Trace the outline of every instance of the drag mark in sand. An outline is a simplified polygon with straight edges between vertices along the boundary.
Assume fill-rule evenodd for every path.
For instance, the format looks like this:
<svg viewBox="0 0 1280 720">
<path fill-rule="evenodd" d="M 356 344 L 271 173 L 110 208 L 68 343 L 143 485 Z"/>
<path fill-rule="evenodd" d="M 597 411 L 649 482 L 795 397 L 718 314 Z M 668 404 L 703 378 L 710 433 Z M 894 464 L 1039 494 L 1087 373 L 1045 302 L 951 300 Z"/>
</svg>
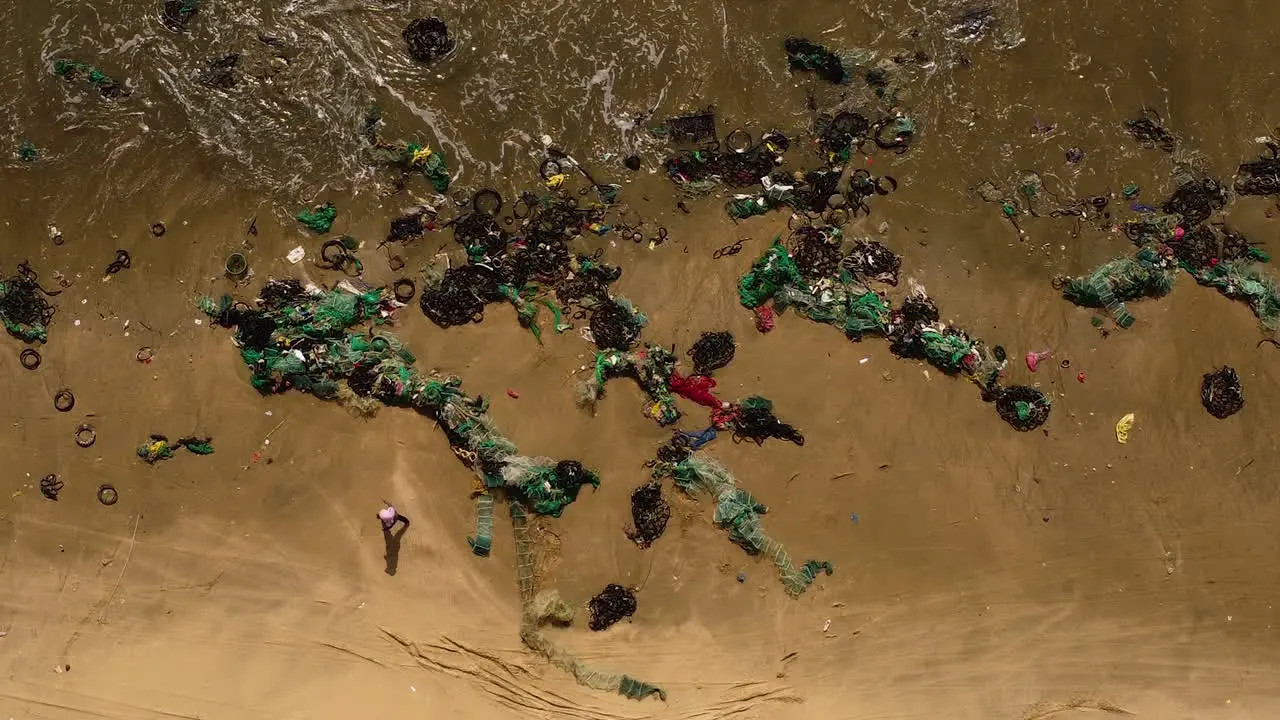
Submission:
<svg viewBox="0 0 1280 720">
<path fill-rule="evenodd" d="M 441 671 L 451 676 L 469 678 L 479 682 L 482 689 L 504 705 L 516 710 L 552 713 L 557 717 L 575 720 L 641 720 L 646 716 L 622 715 L 584 706 L 573 700 L 553 692 L 539 689 L 532 685 L 533 674 L 524 666 L 501 659 L 492 653 L 474 648 L 442 635 L 440 643 L 418 643 L 407 639 L 381 626 L 382 633 L 396 643 L 422 667 Z"/>
<path fill-rule="evenodd" d="M 1020 720 L 1045 720 L 1061 713 L 1077 710 L 1091 710 L 1111 714 L 1132 716 L 1136 714 L 1111 703 L 1094 700 L 1080 700 L 1067 703 L 1039 703 L 1028 711 Z"/>
</svg>

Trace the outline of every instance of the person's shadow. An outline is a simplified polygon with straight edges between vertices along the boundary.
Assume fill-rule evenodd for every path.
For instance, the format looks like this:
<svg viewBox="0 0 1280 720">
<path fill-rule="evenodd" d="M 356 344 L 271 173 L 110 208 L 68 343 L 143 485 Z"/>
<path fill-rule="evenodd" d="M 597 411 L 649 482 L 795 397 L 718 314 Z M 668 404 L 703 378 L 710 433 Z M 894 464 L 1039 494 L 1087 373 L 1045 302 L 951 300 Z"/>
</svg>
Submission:
<svg viewBox="0 0 1280 720">
<path fill-rule="evenodd" d="M 408 528 L 408 524 L 404 523 L 395 532 L 384 527 L 383 531 L 385 546 L 385 562 L 386 560 L 385 572 L 390 576 L 395 576 L 397 571 L 402 538 Z"/>
</svg>

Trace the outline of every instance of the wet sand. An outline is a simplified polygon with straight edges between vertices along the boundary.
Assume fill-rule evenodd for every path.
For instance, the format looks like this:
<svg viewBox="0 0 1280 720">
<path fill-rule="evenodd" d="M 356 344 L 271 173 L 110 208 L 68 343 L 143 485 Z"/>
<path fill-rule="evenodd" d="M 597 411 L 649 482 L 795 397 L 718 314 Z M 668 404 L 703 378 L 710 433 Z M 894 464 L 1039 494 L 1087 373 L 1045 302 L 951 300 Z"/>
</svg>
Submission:
<svg viewBox="0 0 1280 720">
<path fill-rule="evenodd" d="M 553 636 L 594 666 L 653 681 L 669 700 L 636 702 L 585 690 L 521 646 L 511 525 L 498 509 L 491 558 L 470 555 L 472 477 L 424 418 L 388 408 L 369 421 L 305 395 L 258 396 L 226 332 L 201 323 L 194 296 L 232 291 L 221 261 L 250 239 L 251 293 L 270 276 L 335 282 L 337 274 L 285 263 L 290 247 L 320 248 L 256 193 L 226 185 L 215 162 L 172 158 L 136 173 L 180 179 L 102 207 L 81 207 L 64 192 L 76 173 L 5 170 L 3 268 L 30 256 L 44 278 L 57 268 L 76 280 L 62 296 L 40 370 L 21 370 L 16 340 L 3 343 L 6 491 L 0 498 L 0 708 L 16 718 L 350 718 L 404 711 L 459 718 L 955 718 L 1072 719 L 1118 712 L 1153 718 L 1254 718 L 1280 713 L 1280 650 L 1273 627 L 1280 580 L 1274 406 L 1279 371 L 1250 311 L 1181 275 L 1172 296 L 1131 306 L 1139 324 L 1105 338 L 1047 282 L 1128 251 L 1122 235 L 1039 219 L 1023 241 L 967 188 L 1025 167 L 1053 168 L 1079 196 L 1137 180 L 1147 202 L 1169 191 L 1167 159 L 1126 146 L 1117 126 L 1134 106 L 1160 96 L 1165 116 L 1221 177 L 1253 152 L 1252 137 L 1264 131 L 1274 79 L 1218 88 L 1192 59 L 1162 45 L 1175 39 L 1247 59 L 1262 40 L 1209 37 L 1207 12 L 1182 7 L 1176 23 L 1153 30 L 1137 21 L 1132 48 L 1108 34 L 1079 87 L 1060 79 L 1073 42 L 1122 17 L 1096 13 L 1059 39 L 1050 13 L 1028 22 L 1026 52 L 958 80 L 965 98 L 987 85 L 1003 99 L 968 129 L 961 113 L 923 128 L 919 153 L 874 160 L 903 183 L 860 228 L 904 255 L 904 275 L 923 283 L 950 319 L 1014 355 L 1051 347 L 1071 368 L 1010 366 L 1009 381 L 1039 384 L 1055 403 L 1044 432 L 1014 433 L 968 383 L 893 357 L 883 341 L 848 342 L 836 331 L 787 314 L 763 337 L 737 302 L 735 281 L 786 223 L 779 214 L 733 226 L 713 198 L 690 203 L 694 215 L 678 214 L 667 182 L 646 174 L 623 197 L 674 240 L 658 250 L 589 238 L 625 271 L 616 289 L 651 316 L 644 338 L 684 349 L 703 330 L 731 329 L 740 342 L 736 360 L 718 375 L 722 398 L 762 394 L 806 434 L 806 445 L 715 443 L 710 450 L 770 509 L 764 527 L 796 557 L 830 559 L 837 570 L 790 600 L 768 562 L 748 557 L 711 524 L 711 503 L 675 497 L 667 534 L 643 552 L 624 537 L 631 491 L 649 477 L 642 465 L 668 433 L 640 415 L 641 392 L 625 379 L 611 382 L 594 418 L 575 407 L 572 372 L 590 358 L 591 346 L 571 332 L 537 345 L 508 308 L 492 306 L 482 324 L 442 331 L 407 307 L 395 327 L 424 367 L 460 375 L 468 391 L 493 397 L 492 417 L 524 454 L 578 459 L 599 472 L 604 484 L 537 529 L 543 583 L 579 604 L 611 582 L 643 586 L 636 616 L 602 634 L 579 627 Z M 351 201 L 334 191 L 342 212 L 333 232 L 359 236 L 370 283 L 396 278 L 372 247 L 404 199 Z M 1246 409 L 1223 422 L 1199 406 L 1200 375 L 1229 362 L 1245 382 Z M 133 450 L 148 433 L 212 435 L 217 452 L 144 466 Z M 411 518 L 394 577 L 386 575 L 377 510 L 385 497 Z M 1269 249 L 1276 230 L 1258 199 L 1233 205 L 1229 221 Z M 453 242 L 441 232 L 403 252 L 412 271 Z M 101 271 L 118 246 L 132 250 L 135 266 L 103 282 Z M 1063 168 L 1062 149 L 1079 143 L 1091 153 L 1079 176 Z M 40 498 L 38 479 L 54 471 L 67 483 L 57 503 Z M 1033 112 L 1062 125 L 1049 139 L 1027 135 Z M 1113 425 L 1127 411 L 1138 417 L 1128 445 L 1116 444 Z M 97 444 L 77 449 L 71 435 L 81 421 L 97 426 Z M 56 413 L 50 398 L 62 386 L 77 393 L 73 412 Z M 120 489 L 120 503 L 103 508 L 93 495 L 103 481 Z M 713 261 L 711 250 L 745 236 L 742 254 Z M 48 221 L 67 234 L 60 248 L 43 239 Z M 140 345 L 156 349 L 150 365 L 133 360 Z M 146 233 L 157 218 L 169 224 L 164 239 Z M 777 106 L 802 107 L 802 86 Z M 682 401 L 692 429 L 702 410 Z M 243 233 L 256 213 L 260 235 Z"/>
</svg>

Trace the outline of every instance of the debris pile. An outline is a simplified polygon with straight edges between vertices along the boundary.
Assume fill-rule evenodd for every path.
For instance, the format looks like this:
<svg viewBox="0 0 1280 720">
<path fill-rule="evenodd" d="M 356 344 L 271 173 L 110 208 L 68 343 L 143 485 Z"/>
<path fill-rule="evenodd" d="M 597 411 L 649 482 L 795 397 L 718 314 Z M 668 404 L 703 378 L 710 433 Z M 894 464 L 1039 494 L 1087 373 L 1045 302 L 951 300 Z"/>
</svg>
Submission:
<svg viewBox="0 0 1280 720">
<path fill-rule="evenodd" d="M 1240 411 L 1244 406 L 1243 389 L 1238 375 L 1233 367 L 1225 366 L 1203 376 L 1201 395 L 1202 404 L 1209 413 L 1219 419 L 1224 419 Z"/>
<path fill-rule="evenodd" d="M 635 613 L 637 606 L 636 594 L 631 590 L 620 585 L 611 583 L 589 601 L 589 608 L 591 615 L 589 626 L 592 631 L 603 631 L 625 618 L 630 617 Z"/>
<path fill-rule="evenodd" d="M 58 295 L 62 290 L 48 291 L 40 285 L 36 272 L 25 262 L 19 265 L 16 274 L 0 281 L 0 320 L 9 334 L 25 342 L 45 342 L 47 338 L 47 329 L 57 309 L 46 298 Z"/>
<path fill-rule="evenodd" d="M 632 527 L 627 529 L 626 535 L 641 548 L 647 548 L 663 534 L 671 514 L 670 505 L 663 496 L 661 483 L 652 481 L 636 489 L 631 496 Z"/>
<path fill-rule="evenodd" d="M 617 692 L 636 699 L 653 694 L 666 697 L 660 689 L 624 675 L 598 673 L 549 641 L 540 630 L 545 619 L 533 612 L 535 595 L 534 564 L 526 507 L 554 516 L 574 501 L 582 485 L 598 486 L 598 477 L 576 461 L 555 461 L 518 455 L 516 445 L 497 431 L 487 413 L 487 399 L 465 395 L 458 378 L 424 375 L 414 366 L 415 358 L 385 326 L 398 308 L 389 289 L 359 288 L 344 280 L 336 290 L 305 289 L 297 280 L 276 280 L 264 285 L 254 307 L 229 297 L 200 299 L 199 306 L 220 326 L 233 330 L 242 358 L 251 371 L 250 383 L 264 395 L 295 389 L 352 406 L 385 405 L 412 409 L 431 419 L 446 436 L 456 456 L 477 475 L 477 536 L 469 540 L 477 555 L 488 554 L 495 493 L 505 496 L 512 518 L 522 602 L 521 638 L 527 646 L 590 687 Z"/>
<path fill-rule="evenodd" d="M 1122 225 L 1126 236 L 1139 248 L 1133 256 L 1114 259 L 1077 278 L 1055 278 L 1055 284 L 1069 301 L 1084 307 L 1105 308 L 1119 327 L 1130 328 L 1135 321 L 1125 305 L 1126 301 L 1166 295 L 1172 290 L 1179 268 L 1187 272 L 1201 285 L 1213 287 L 1226 297 L 1246 302 L 1268 331 L 1280 330 L 1280 284 L 1260 266 L 1270 257 L 1237 232 L 1220 229 L 1209 221 L 1228 204 L 1227 186 L 1191 167 L 1179 166 L 1175 191 L 1161 204 L 1160 212 L 1151 211 Z M 1266 158 L 1259 165 L 1243 164 L 1235 187 L 1260 194 L 1269 187 L 1252 172 L 1266 172 Z M 1148 111 L 1143 117 L 1129 122 L 1130 131 L 1141 143 L 1167 137 L 1156 132 Z"/>
<path fill-rule="evenodd" d="M 445 22 L 439 18 L 434 16 L 412 20 L 404 29 L 402 33 L 410 57 L 419 63 L 431 63 L 452 52 L 456 44 Z"/>
</svg>

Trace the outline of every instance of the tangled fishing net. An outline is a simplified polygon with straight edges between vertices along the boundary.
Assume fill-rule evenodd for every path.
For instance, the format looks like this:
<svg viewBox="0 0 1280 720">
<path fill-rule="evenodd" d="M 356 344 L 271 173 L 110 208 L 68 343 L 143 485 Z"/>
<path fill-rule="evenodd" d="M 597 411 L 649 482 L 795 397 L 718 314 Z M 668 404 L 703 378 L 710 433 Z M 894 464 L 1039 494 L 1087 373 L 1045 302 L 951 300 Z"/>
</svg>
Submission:
<svg viewBox="0 0 1280 720">
<path fill-rule="evenodd" d="M 484 490 L 476 495 L 477 534 L 468 540 L 477 555 L 486 555 L 490 544 L 494 492 L 506 495 L 517 547 L 517 568 L 523 607 L 521 641 L 551 663 L 573 674 L 580 684 L 638 699 L 654 694 L 666 697 L 659 688 L 626 676 L 595 671 L 548 640 L 540 629 L 546 618 L 535 613 L 534 560 L 525 503 L 551 514 L 563 511 L 584 484 L 596 485 L 599 479 L 577 461 L 554 462 L 517 455 L 517 447 L 498 431 L 487 414 L 487 400 L 463 393 L 460 379 L 422 374 L 414 365 L 414 355 L 392 334 L 382 328 L 398 308 L 388 289 L 358 288 L 345 281 L 336 291 L 304 290 L 297 281 L 275 281 L 264 286 L 255 308 L 227 297 L 200 299 L 199 306 L 219 325 L 233 330 L 243 361 L 250 367 L 250 383 L 264 395 L 296 389 L 323 399 L 343 400 L 358 396 L 348 385 L 354 377 L 361 390 L 385 405 L 410 408 L 430 419 L 445 435 L 459 460 L 474 471 Z"/>
<path fill-rule="evenodd" d="M 602 351 L 617 350 L 626 351 L 638 341 L 642 328 L 648 323 L 645 315 L 636 310 L 625 297 L 600 303 L 595 309 L 590 318 L 589 325 L 596 344 Z"/>
<path fill-rule="evenodd" d="M 772 172 L 781 153 L 772 151 L 768 143 L 762 143 L 742 152 L 704 149 L 681 152 L 667 159 L 664 164 L 667 174 L 673 181 L 682 186 L 707 181 L 732 187 L 747 187 L 759 183 L 761 178 L 767 176 Z"/>
<path fill-rule="evenodd" d="M 449 221 L 455 241 L 467 251 L 468 265 L 441 270 L 428 269 L 419 303 L 426 315 L 442 327 L 482 321 L 485 304 L 507 301 L 516 309 L 519 322 L 541 342 L 540 313 L 549 309 L 557 333 L 574 327 L 567 318 L 587 319 L 600 347 L 629 348 L 647 320 L 623 298 L 610 298 L 609 286 L 621 276 L 621 269 L 599 261 L 600 251 L 591 256 L 571 254 L 568 244 L 586 228 L 600 223 L 608 210 L 606 203 L 580 204 L 575 197 L 559 192 L 540 195 L 524 192 L 513 205 L 514 219 L 521 220 L 512 233 L 501 227 L 493 214 L 503 204 L 498 192 L 484 189 L 473 196 L 475 210 Z M 407 235 L 418 231 L 418 223 L 406 217 L 399 234 Z"/>
<path fill-rule="evenodd" d="M 852 148 L 861 146 L 868 139 L 871 127 L 870 119 L 858 111 L 841 111 L 833 115 L 821 114 L 814 120 L 814 130 L 821 148 L 831 155 L 843 160 L 848 160 Z"/>
<path fill-rule="evenodd" d="M 675 403 L 675 396 L 670 388 L 670 381 L 676 365 L 676 357 L 666 348 L 651 344 L 637 350 L 600 352 L 596 355 L 594 371 L 578 388 L 578 399 L 580 404 L 592 410 L 603 396 L 605 383 L 611 378 L 628 376 L 634 378 L 648 397 L 642 414 L 665 426 L 675 422 L 682 416 Z"/>
<path fill-rule="evenodd" d="M 1245 301 L 1268 330 L 1280 329 L 1280 291 L 1275 278 L 1264 271 L 1261 264 L 1271 259 L 1240 234 L 1229 230 L 1222 234 L 1206 221 L 1225 206 L 1228 196 L 1225 186 L 1190 166 L 1180 164 L 1177 171 L 1177 188 L 1161 206 L 1162 213 L 1147 213 L 1145 217 L 1124 223 L 1124 233 L 1140 248 L 1133 257 L 1123 257 L 1103 264 L 1085 276 L 1061 280 L 1064 296 L 1078 306 L 1106 308 L 1118 325 L 1127 329 L 1135 322 L 1124 301 L 1147 297 L 1159 297 L 1171 292 L 1179 268 L 1188 272 L 1201 285 L 1213 287 L 1226 297 Z"/>
<path fill-rule="evenodd" d="M 1271 142 L 1270 147 L 1271 153 L 1270 157 L 1263 157 L 1257 160 L 1240 164 L 1234 184 L 1235 191 L 1243 195 L 1272 195 L 1280 193 L 1280 159 L 1277 155 L 1278 146 Z"/>
<path fill-rule="evenodd" d="M 688 352 L 694 367 L 695 374 L 709 376 L 717 370 L 727 366 L 734 358 L 736 351 L 736 344 L 732 333 L 725 331 L 703 333 L 691 347 Z"/>
<path fill-rule="evenodd" d="M 602 672 L 592 669 L 581 660 L 553 643 L 543 631 L 545 625 L 571 623 L 572 612 L 553 590 L 537 591 L 536 585 L 533 543 L 528 528 L 527 512 L 518 501 L 512 500 L 508 503 L 515 541 L 518 576 L 522 608 L 520 636 L 525 645 L 555 666 L 573 675 L 580 684 L 597 690 L 615 692 L 631 699 L 639 700 L 654 695 L 665 701 L 667 695 L 661 688 L 623 674 Z"/>
<path fill-rule="evenodd" d="M 1125 124 L 1128 133 L 1143 147 L 1149 149 L 1158 148 L 1168 153 L 1172 153 L 1176 149 L 1177 139 L 1169 131 L 1165 129 L 1161 118 L 1153 109 L 1144 107 L 1139 118 L 1127 120 Z"/>
<path fill-rule="evenodd" d="M 57 310 L 46 298 L 59 294 L 61 290 L 49 292 L 39 284 L 37 275 L 26 262 L 19 265 L 17 273 L 0 281 L 0 320 L 9 334 L 25 342 L 45 342 L 47 338 L 47 328 Z"/>
<path fill-rule="evenodd" d="M 127 95 L 125 88 L 100 70 L 86 63 L 67 59 L 59 59 L 54 62 L 53 69 L 54 74 L 69 80 L 83 80 L 95 87 L 104 98 L 113 99 Z"/>
<path fill-rule="evenodd" d="M 1203 376 L 1201 395 L 1202 404 L 1209 413 L 1219 419 L 1224 419 L 1240 411 L 1244 406 L 1243 389 L 1235 369 L 1227 365 Z"/>
<path fill-rule="evenodd" d="M 695 143 L 710 140 L 715 140 L 717 136 L 716 118 L 713 110 L 709 108 L 706 111 L 688 115 L 668 118 L 665 123 L 665 131 L 668 138 L 677 142 Z"/>
<path fill-rule="evenodd" d="M 503 297 L 500 287 L 500 279 L 493 270 L 475 263 L 447 269 L 438 285 L 424 288 L 418 301 L 424 314 L 439 326 L 445 328 L 483 320 L 484 307 L 489 303 L 500 301 Z"/>
<path fill-rule="evenodd" d="M 826 232 L 822 229 L 811 226 L 805 226 L 796 230 L 792 236 L 792 244 L 791 257 L 802 277 L 810 281 L 816 281 L 833 276 L 842 263 L 841 243 L 839 235 L 834 232 Z"/>
<path fill-rule="evenodd" d="M 998 358 L 982 341 L 972 338 L 962 330 L 940 323 L 937 305 L 919 288 L 914 288 L 898 310 L 893 310 L 883 296 L 867 288 L 847 268 L 851 266 L 862 274 L 897 264 L 885 260 L 882 265 L 865 263 L 865 256 L 875 258 L 878 254 L 869 244 L 855 245 L 854 252 L 862 254 L 851 261 L 843 257 L 837 275 L 814 281 L 807 279 L 785 247 L 776 241 L 739 281 L 739 296 L 742 306 L 755 310 L 767 307 L 769 303 L 780 312 L 792 307 L 803 317 L 840 328 L 851 340 L 859 340 L 867 334 L 889 337 L 891 351 L 899 357 L 923 360 L 947 374 L 962 374 L 972 379 L 990 396 L 1006 363 L 1005 358 Z"/>
<path fill-rule="evenodd" d="M 329 232 L 336 218 L 337 212 L 336 206 L 331 203 L 326 203 L 298 212 L 295 216 L 296 220 L 316 234 L 325 234 Z"/>
<path fill-rule="evenodd" d="M 772 401 L 760 396 L 751 396 L 746 398 L 719 418 L 718 424 L 721 428 L 731 430 L 736 441 L 750 440 L 759 445 L 769 438 L 776 438 L 789 441 L 797 445 L 803 446 L 805 441 L 804 436 L 794 427 L 779 420 L 774 413 Z"/>
<path fill-rule="evenodd" d="M 434 16 L 412 20 L 404 29 L 402 35 L 411 58 L 422 63 L 431 63 L 450 53 L 455 48 L 455 43 L 445 22 L 439 18 Z"/>
<path fill-rule="evenodd" d="M 1162 205 L 1162 210 L 1166 213 L 1179 215 L 1186 228 L 1203 222 L 1211 217 L 1213 213 L 1225 206 L 1227 199 L 1226 189 L 1222 184 L 1211 178 L 1194 178 L 1182 183 Z"/>
<path fill-rule="evenodd" d="M 365 115 L 363 135 L 369 144 L 373 157 L 381 164 L 398 168 L 402 174 L 402 179 L 398 187 L 403 188 L 403 179 L 411 173 L 417 173 L 426 178 L 437 193 L 445 193 L 451 185 L 451 178 L 444 153 L 425 144 L 389 141 L 383 138 L 379 131 L 383 124 L 380 107 L 372 106 Z"/>
<path fill-rule="evenodd" d="M 1025 432 L 1038 428 L 1046 421 L 1050 413 L 1050 401 L 1040 390 L 1029 386 L 1016 385 L 998 389 L 995 393 L 995 403 L 999 416 L 1017 430 Z"/>
<path fill-rule="evenodd" d="M 718 461 L 697 452 L 665 460 L 660 457 L 653 464 L 653 475 L 655 479 L 671 477 L 679 488 L 689 494 L 706 493 L 716 502 L 714 521 L 718 527 L 728 531 L 730 539 L 752 555 L 763 555 L 773 561 L 778 570 L 785 589 L 792 597 L 801 594 L 821 571 L 829 575 L 834 571 L 830 562 L 809 560 L 797 568 L 781 544 L 764 533 L 759 519 L 768 509 L 748 493 L 738 488 L 732 474 Z"/>
<path fill-rule="evenodd" d="M 632 526 L 626 530 L 626 535 L 641 548 L 647 548 L 663 534 L 671 514 L 670 505 L 663 496 L 661 482 L 652 481 L 636 489 L 631 496 Z"/>
<path fill-rule="evenodd" d="M 237 82 L 237 77 L 235 73 L 240 57 L 239 53 L 231 53 L 208 61 L 206 68 L 200 74 L 200 83 L 208 87 L 226 90 L 235 86 Z"/>
<path fill-rule="evenodd" d="M 890 307 L 883 297 L 861 284 L 846 270 L 839 268 L 844 259 L 838 252 L 830 254 L 831 244 L 823 236 L 805 240 L 805 247 L 821 248 L 796 258 L 777 239 L 739 281 L 739 297 L 742 305 L 750 309 L 758 308 L 771 301 L 779 312 L 795 307 L 796 312 L 814 321 L 840 327 L 849 338 L 857 340 L 867 333 L 885 335 L 889 332 Z M 834 264 L 833 272 L 827 273 L 826 268 Z M 803 272 L 798 260 L 807 264 Z"/>
<path fill-rule="evenodd" d="M 859 240 L 854 243 L 850 251 L 839 264 L 857 278 L 864 280 L 876 280 L 894 286 L 898 284 L 901 257 L 880 242 L 872 240 Z"/>
<path fill-rule="evenodd" d="M 783 42 L 791 71 L 812 71 L 828 82 L 835 84 L 844 84 L 850 81 L 850 74 L 844 67 L 840 56 L 823 46 L 799 37 L 789 37 Z"/>
<path fill-rule="evenodd" d="M 189 23 L 197 13 L 199 8 L 199 0 L 164 0 L 161 9 L 161 19 L 167 28 L 174 32 L 181 32 L 186 30 Z"/>
<path fill-rule="evenodd" d="M 173 457 L 177 449 L 184 448 L 196 455 L 208 455 L 214 453 L 211 438 L 202 438 L 194 436 L 190 436 L 179 439 L 176 443 L 171 443 L 165 435 L 152 434 L 148 440 L 139 445 L 136 452 L 139 458 L 150 464 L 169 459 Z"/>
<path fill-rule="evenodd" d="M 598 488 L 600 481 L 597 475 L 585 468 L 580 462 L 567 460 L 556 463 L 547 458 L 533 458 L 516 457 L 508 459 L 502 470 L 503 481 L 507 487 L 516 488 L 536 514 L 560 517 L 566 507 L 575 501 L 582 485 Z"/>
<path fill-rule="evenodd" d="M 634 615 L 637 605 L 635 593 L 631 590 L 620 585 L 611 583 L 589 601 L 588 605 L 591 615 L 589 626 L 592 631 L 603 631 L 623 619 Z"/>
</svg>

